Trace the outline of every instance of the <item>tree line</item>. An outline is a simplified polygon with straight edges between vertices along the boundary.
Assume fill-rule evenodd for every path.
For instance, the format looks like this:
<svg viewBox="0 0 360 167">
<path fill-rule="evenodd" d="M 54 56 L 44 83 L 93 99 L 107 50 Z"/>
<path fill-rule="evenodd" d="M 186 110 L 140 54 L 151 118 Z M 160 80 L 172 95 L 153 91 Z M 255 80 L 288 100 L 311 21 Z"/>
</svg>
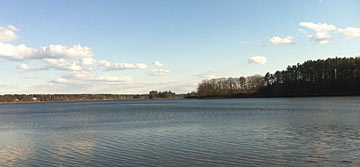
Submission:
<svg viewBox="0 0 360 167">
<path fill-rule="evenodd" d="M 122 100 L 126 99 L 143 98 L 148 98 L 148 95 L 131 95 L 111 94 L 7 94 L 5 95 L 0 95 L 0 102 L 6 102 L 4 103 L 15 102 L 42 102 L 69 101 L 79 101 L 98 100 Z"/>
<path fill-rule="evenodd" d="M 168 98 L 174 98 L 178 96 L 173 92 L 169 91 L 160 92 L 156 91 L 152 91 L 148 94 L 10 94 L 0 95 L 0 103 L 5 103 L 28 102 L 46 102 L 69 101 L 81 101 L 104 100 L 115 100 L 136 99 L 145 99 Z"/>
<path fill-rule="evenodd" d="M 360 95 L 360 57 L 355 58 L 329 58 L 325 60 L 310 60 L 300 64 L 289 66 L 284 70 L 273 73 L 267 73 L 263 76 L 257 75 L 248 77 L 230 78 L 223 78 L 207 80 L 204 80 L 198 85 L 197 92 L 188 93 L 187 97 L 230 97 L 245 96 L 268 97 L 291 96 L 319 96 L 342 95 Z"/>
<path fill-rule="evenodd" d="M 263 76 L 258 75 L 254 75 L 254 76 L 245 77 L 233 78 L 221 78 L 217 79 L 203 80 L 198 86 L 197 92 L 193 92 L 189 94 L 188 93 L 188 97 L 219 97 L 234 96 L 238 96 L 252 94 L 256 93 L 263 84 L 264 86 L 264 80 Z"/>
<path fill-rule="evenodd" d="M 149 93 L 149 97 L 150 99 L 165 98 L 176 98 L 176 94 L 174 92 L 168 91 L 162 91 L 164 92 L 158 91 L 160 92 L 156 91 L 150 91 Z"/>
</svg>

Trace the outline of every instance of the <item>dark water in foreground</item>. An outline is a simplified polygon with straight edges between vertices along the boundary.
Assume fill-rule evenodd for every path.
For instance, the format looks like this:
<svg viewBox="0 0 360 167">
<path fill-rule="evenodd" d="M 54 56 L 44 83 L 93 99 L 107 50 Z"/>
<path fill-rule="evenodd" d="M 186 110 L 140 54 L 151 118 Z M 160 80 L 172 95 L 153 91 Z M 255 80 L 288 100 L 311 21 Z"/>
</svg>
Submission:
<svg viewBox="0 0 360 167">
<path fill-rule="evenodd" d="M 23 104 L 0 104 L 0 166 L 152 166 L 326 166 L 360 166 L 360 97 L 332 97 L 326 98 L 228 99 L 206 100 L 175 99 L 165 100 L 144 100 L 77 102 L 43 103 Z"/>
</svg>

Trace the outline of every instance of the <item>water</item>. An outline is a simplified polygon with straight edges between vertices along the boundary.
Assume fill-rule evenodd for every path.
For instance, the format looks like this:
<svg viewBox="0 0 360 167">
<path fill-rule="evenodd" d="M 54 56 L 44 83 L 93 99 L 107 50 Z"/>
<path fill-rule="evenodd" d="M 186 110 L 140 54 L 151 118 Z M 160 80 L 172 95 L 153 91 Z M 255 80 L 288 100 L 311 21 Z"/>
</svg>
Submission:
<svg viewBox="0 0 360 167">
<path fill-rule="evenodd" d="M 213 99 L 205 100 L 183 99 L 145 100 L 72 102 L 14 104 L 0 104 L 0 166 L 161 166 L 336 166 L 360 166 L 360 97 L 330 97 L 328 98 L 296 98 Z"/>
</svg>

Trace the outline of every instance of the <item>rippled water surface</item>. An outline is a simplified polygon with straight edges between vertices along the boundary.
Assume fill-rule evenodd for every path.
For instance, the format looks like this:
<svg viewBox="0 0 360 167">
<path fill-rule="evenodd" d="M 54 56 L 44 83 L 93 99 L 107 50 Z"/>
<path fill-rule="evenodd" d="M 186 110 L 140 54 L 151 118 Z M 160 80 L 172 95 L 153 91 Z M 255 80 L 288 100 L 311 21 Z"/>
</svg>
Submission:
<svg viewBox="0 0 360 167">
<path fill-rule="evenodd" d="M 360 166 L 360 97 L 331 97 L 325 98 L 225 99 L 194 100 L 190 99 L 142 100 L 114 101 L 70 102 L 18 104 L 0 104 L 0 166 L 155 166 L 305 166 Z"/>
</svg>

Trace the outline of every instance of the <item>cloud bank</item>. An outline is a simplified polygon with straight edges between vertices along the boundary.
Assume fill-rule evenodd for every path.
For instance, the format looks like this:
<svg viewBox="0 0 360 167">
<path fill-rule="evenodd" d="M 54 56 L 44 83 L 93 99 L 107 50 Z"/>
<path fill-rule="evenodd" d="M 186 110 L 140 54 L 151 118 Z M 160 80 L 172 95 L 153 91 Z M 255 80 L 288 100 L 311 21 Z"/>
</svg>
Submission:
<svg viewBox="0 0 360 167">
<path fill-rule="evenodd" d="M 46 84 L 35 86 L 33 88 L 29 87 L 19 88 L 16 90 L 23 93 L 29 90 L 42 91 L 47 90 L 52 92 L 56 92 L 60 90 L 72 90 L 71 93 L 84 90 L 97 92 L 103 90 L 109 90 L 115 86 L 121 87 L 134 84 L 134 78 L 127 76 L 119 76 L 113 73 L 111 75 L 103 74 L 110 71 L 137 69 L 147 69 L 147 65 L 142 63 L 111 62 L 107 60 L 99 60 L 95 59 L 93 50 L 89 47 L 78 44 L 66 46 L 64 45 L 50 45 L 37 48 L 33 48 L 23 44 L 18 44 L 16 45 L 11 43 L 19 38 L 16 32 L 19 31 L 15 26 L 9 25 L 6 27 L 0 27 L 0 58 L 9 61 L 21 62 L 17 67 L 18 72 L 30 72 L 50 70 L 61 71 L 61 77 L 51 80 Z M 171 70 L 155 69 L 150 71 L 152 76 L 163 76 L 169 74 Z M 158 61 L 154 61 L 154 65 L 160 67 L 165 66 Z M 28 63 L 35 65 L 31 67 Z M 92 89 L 87 89 L 89 87 Z"/>
<path fill-rule="evenodd" d="M 18 70 L 25 71 L 38 71 L 43 70 L 54 69 L 62 71 L 90 71 L 97 70 L 94 65 L 104 69 L 104 71 L 109 71 L 131 69 L 146 69 L 148 65 L 140 63 L 133 64 L 127 63 L 120 63 L 118 62 L 114 63 L 104 60 L 97 60 L 93 58 L 94 54 L 91 48 L 89 47 L 82 46 L 79 44 L 68 46 L 58 45 L 54 45 L 44 46 L 37 49 L 26 46 L 25 44 L 15 45 L 4 42 L 8 42 L 15 41 L 18 37 L 16 33 L 18 30 L 15 26 L 9 25 L 6 27 L 0 27 L 0 58 L 12 61 L 31 61 L 35 60 L 40 61 L 48 65 L 45 67 L 31 67 L 24 63 L 23 63 L 18 66 Z M 159 63 L 158 65 L 163 65 Z"/>
</svg>

